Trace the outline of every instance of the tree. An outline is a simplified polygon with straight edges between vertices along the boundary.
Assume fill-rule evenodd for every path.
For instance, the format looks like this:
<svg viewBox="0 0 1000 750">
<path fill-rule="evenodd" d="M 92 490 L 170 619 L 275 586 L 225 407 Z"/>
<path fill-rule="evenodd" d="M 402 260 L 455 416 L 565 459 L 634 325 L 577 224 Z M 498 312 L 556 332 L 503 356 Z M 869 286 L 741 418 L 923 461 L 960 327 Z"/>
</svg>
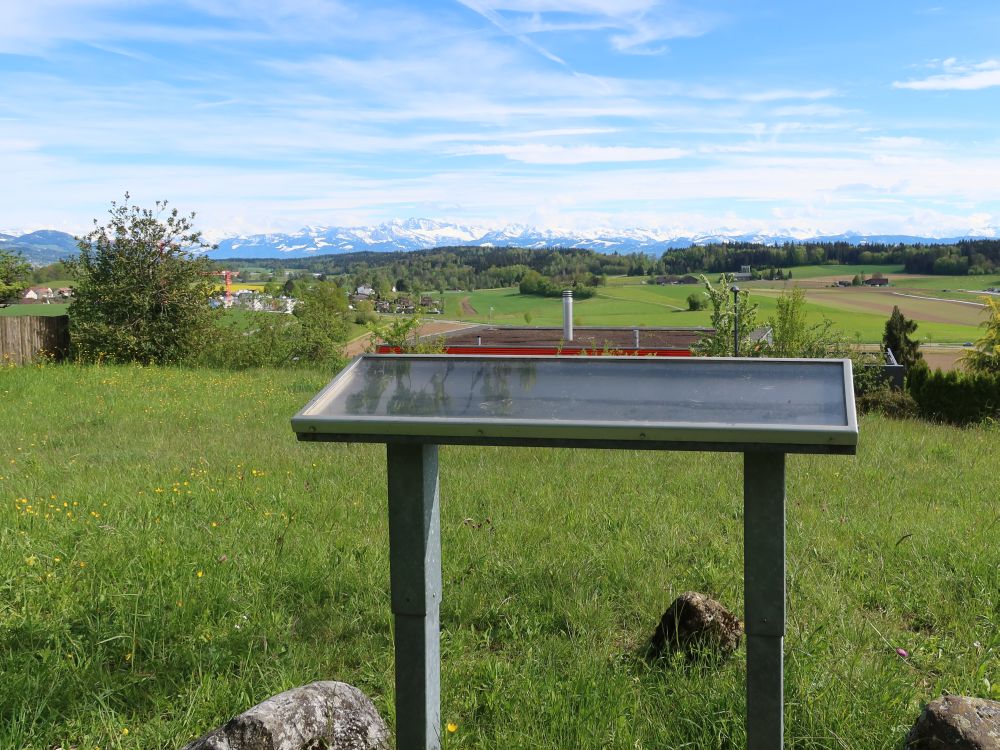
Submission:
<svg viewBox="0 0 1000 750">
<path fill-rule="evenodd" d="M 407 316 L 397 315 L 387 320 L 377 320 L 369 323 L 368 327 L 372 333 L 370 341 L 372 351 L 380 343 L 406 353 L 441 353 L 443 349 L 443 339 L 420 340 L 419 331 L 422 322 L 417 316 Z"/>
<path fill-rule="evenodd" d="M 19 253 L 14 253 L 0 248 L 0 304 L 17 299 L 30 284 L 31 267 Z"/>
<path fill-rule="evenodd" d="M 734 280 L 733 274 L 723 274 L 719 279 L 719 286 L 714 286 L 704 275 L 700 277 L 705 287 L 705 293 L 713 310 L 711 319 L 714 332 L 697 343 L 694 349 L 695 353 L 702 356 L 734 356 L 734 327 L 738 322 L 739 336 L 739 352 L 742 357 L 759 355 L 759 347 L 751 344 L 752 333 L 757 327 L 756 316 L 759 305 L 750 302 L 748 291 L 742 289 L 738 293 L 740 299 L 738 309 L 731 290 Z"/>
<path fill-rule="evenodd" d="M 768 324 L 772 331 L 772 342 L 765 347 L 765 355 L 773 357 L 825 358 L 848 356 L 849 349 L 835 330 L 831 321 L 825 319 L 820 323 L 811 324 L 807 322 L 805 309 L 806 299 L 804 291 L 797 286 L 789 290 L 783 291 L 777 300 L 777 315 L 769 320 Z"/>
<path fill-rule="evenodd" d="M 965 353 L 962 361 L 966 368 L 975 373 L 988 373 L 1000 375 L 1000 300 L 989 296 L 983 296 L 982 299 L 986 306 L 987 317 L 981 325 L 986 329 L 984 335 L 975 342 L 975 349 Z"/>
<path fill-rule="evenodd" d="M 890 317 L 886 323 L 882 341 L 883 347 L 891 350 L 897 362 L 908 370 L 919 360 L 923 358 L 919 348 L 919 342 L 909 337 L 918 329 L 915 321 L 906 319 L 897 306 L 894 306 Z"/>
<path fill-rule="evenodd" d="M 703 294 L 693 293 L 686 298 L 689 311 L 699 311 L 705 309 L 706 305 L 706 302 Z"/>
<path fill-rule="evenodd" d="M 69 308 L 71 339 L 75 354 L 83 360 L 95 361 L 103 359 L 117 362 L 174 363 L 186 359 L 212 334 L 216 313 L 207 305 L 216 285 L 210 261 L 193 251 L 208 247 L 193 228 L 194 213 L 188 217 L 180 216 L 176 208 L 167 212 L 167 201 L 157 201 L 153 210 L 130 205 L 127 192 L 123 204 L 112 202 L 107 224 L 100 226 L 95 218 L 93 231 L 78 239 L 79 256 L 68 264 L 77 278 L 73 300 Z"/>
<path fill-rule="evenodd" d="M 293 312 L 301 327 L 295 353 L 300 362 L 324 363 L 337 360 L 343 356 L 343 345 L 346 340 L 348 328 L 347 322 L 348 310 L 346 295 L 343 289 L 332 281 L 314 283 L 301 291 L 301 297 Z"/>
<path fill-rule="evenodd" d="M 66 279 L 70 274 L 65 264 L 61 260 L 41 267 L 34 268 L 31 272 L 32 281 L 37 284 L 43 284 L 50 281 Z"/>
</svg>

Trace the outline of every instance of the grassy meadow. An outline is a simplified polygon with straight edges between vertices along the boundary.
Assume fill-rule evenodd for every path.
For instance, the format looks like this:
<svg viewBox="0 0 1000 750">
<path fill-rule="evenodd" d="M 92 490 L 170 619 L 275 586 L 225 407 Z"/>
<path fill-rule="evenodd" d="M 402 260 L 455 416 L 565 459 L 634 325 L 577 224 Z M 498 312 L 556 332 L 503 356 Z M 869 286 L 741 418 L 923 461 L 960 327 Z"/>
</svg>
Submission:
<svg viewBox="0 0 1000 750">
<path fill-rule="evenodd" d="M 1000 280 L 992 277 L 905 275 L 900 266 L 809 266 L 793 269 L 793 279 L 787 282 L 752 281 L 740 284 L 759 307 L 758 319 L 761 323 L 776 314 L 776 299 L 787 286 L 800 285 L 806 292 L 808 320 L 819 323 L 827 318 L 848 337 L 866 343 L 879 343 L 893 306 L 899 306 L 903 314 L 919 323 L 916 338 L 923 342 L 961 344 L 978 338 L 982 307 L 977 303 L 977 291 L 991 285 L 1000 285 Z M 700 285 L 648 285 L 642 277 L 614 277 L 592 299 L 575 301 L 574 313 L 579 325 L 602 326 L 710 326 L 710 311 L 688 312 L 687 296 L 703 291 Z M 472 321 L 524 326 L 526 312 L 533 325 L 561 325 L 561 299 L 523 296 L 514 288 L 447 293 L 446 315 Z M 867 277 L 876 272 L 886 273 L 892 284 L 889 288 L 831 288 L 838 281 L 862 273 Z"/>
<path fill-rule="evenodd" d="M 51 366 L 0 369 L 0 675 L 0 748 L 174 748 L 280 690 L 318 679 L 342 679 L 364 690 L 394 724 L 384 449 L 380 446 L 298 444 L 288 420 L 329 378 L 330 372 L 287 371 L 238 373 L 156 368 Z M 674 660 L 646 663 L 641 652 L 663 611 L 677 594 L 694 588 L 716 596 L 739 615 L 743 613 L 741 463 L 739 455 L 444 447 L 441 451 L 443 569 L 442 642 L 442 719 L 459 727 L 443 737 L 447 748 L 744 748 L 744 651 L 723 665 L 690 667 Z M 786 642 L 787 748 L 894 748 L 925 702 L 947 692 L 1000 698 L 1000 557 L 996 481 L 1000 468 L 997 427 L 963 429 L 865 416 L 857 457 L 791 456 L 788 461 L 788 630 Z"/>
</svg>

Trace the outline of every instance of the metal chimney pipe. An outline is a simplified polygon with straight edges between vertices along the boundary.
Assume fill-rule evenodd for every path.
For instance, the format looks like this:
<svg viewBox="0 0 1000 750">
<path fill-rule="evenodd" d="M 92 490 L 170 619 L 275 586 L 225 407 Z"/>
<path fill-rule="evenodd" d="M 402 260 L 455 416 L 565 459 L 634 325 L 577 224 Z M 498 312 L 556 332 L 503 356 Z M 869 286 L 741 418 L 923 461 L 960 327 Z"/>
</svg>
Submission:
<svg viewBox="0 0 1000 750">
<path fill-rule="evenodd" d="M 573 339 L 573 294 L 571 290 L 565 290 L 562 292 L 563 310 L 563 340 L 570 343 Z"/>
</svg>

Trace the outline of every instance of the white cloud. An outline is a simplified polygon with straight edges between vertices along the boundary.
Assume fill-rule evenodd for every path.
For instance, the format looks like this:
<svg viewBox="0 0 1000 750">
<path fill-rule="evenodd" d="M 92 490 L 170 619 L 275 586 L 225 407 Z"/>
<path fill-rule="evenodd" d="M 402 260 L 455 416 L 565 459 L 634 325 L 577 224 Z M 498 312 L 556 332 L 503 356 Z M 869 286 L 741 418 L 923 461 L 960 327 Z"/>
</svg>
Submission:
<svg viewBox="0 0 1000 750">
<path fill-rule="evenodd" d="M 677 148 L 598 146 L 585 145 L 581 146 L 566 146 L 535 143 L 529 144 L 495 145 L 474 145 L 454 150 L 455 155 L 500 155 L 510 160 L 529 164 L 550 165 L 571 165 L 593 163 L 649 162 L 679 159 L 687 155 L 687 151 Z"/>
<path fill-rule="evenodd" d="M 602 30 L 610 33 L 609 43 L 616 51 L 627 54 L 661 54 L 665 49 L 661 43 L 670 39 L 702 36 L 719 23 L 719 18 L 702 10 L 692 10 L 675 3 L 664 3 L 659 0 L 457 0 L 463 5 L 478 13 L 495 25 L 547 57 L 563 64 L 563 60 L 533 41 L 528 35 L 559 30 Z"/>
<path fill-rule="evenodd" d="M 918 90 L 977 90 L 1000 86 L 1000 60 L 992 59 L 977 64 L 961 64 L 954 58 L 949 58 L 940 63 L 945 72 L 922 79 L 892 83 L 895 88 Z"/>
</svg>

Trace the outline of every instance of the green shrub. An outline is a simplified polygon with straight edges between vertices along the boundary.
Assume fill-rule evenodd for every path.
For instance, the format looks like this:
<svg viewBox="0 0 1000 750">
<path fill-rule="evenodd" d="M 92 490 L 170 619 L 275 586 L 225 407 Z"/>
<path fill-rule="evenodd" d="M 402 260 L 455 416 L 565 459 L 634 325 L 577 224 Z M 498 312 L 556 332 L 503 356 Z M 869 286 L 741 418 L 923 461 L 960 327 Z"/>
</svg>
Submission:
<svg viewBox="0 0 1000 750">
<path fill-rule="evenodd" d="M 858 411 L 863 414 L 875 413 L 894 418 L 916 418 L 921 414 L 918 404 L 907 391 L 883 385 L 882 387 L 874 388 L 860 394 L 856 400 Z"/>
<path fill-rule="evenodd" d="M 707 303 L 703 294 L 693 293 L 687 297 L 688 311 L 699 311 L 705 309 L 707 305 Z"/>
<path fill-rule="evenodd" d="M 295 316 L 273 313 L 255 312 L 248 314 L 246 324 L 231 322 L 218 326 L 216 331 L 187 361 L 188 365 L 234 370 L 242 370 L 265 367 L 283 367 L 299 363 L 298 352 L 300 348 L 301 326 Z"/>
</svg>

